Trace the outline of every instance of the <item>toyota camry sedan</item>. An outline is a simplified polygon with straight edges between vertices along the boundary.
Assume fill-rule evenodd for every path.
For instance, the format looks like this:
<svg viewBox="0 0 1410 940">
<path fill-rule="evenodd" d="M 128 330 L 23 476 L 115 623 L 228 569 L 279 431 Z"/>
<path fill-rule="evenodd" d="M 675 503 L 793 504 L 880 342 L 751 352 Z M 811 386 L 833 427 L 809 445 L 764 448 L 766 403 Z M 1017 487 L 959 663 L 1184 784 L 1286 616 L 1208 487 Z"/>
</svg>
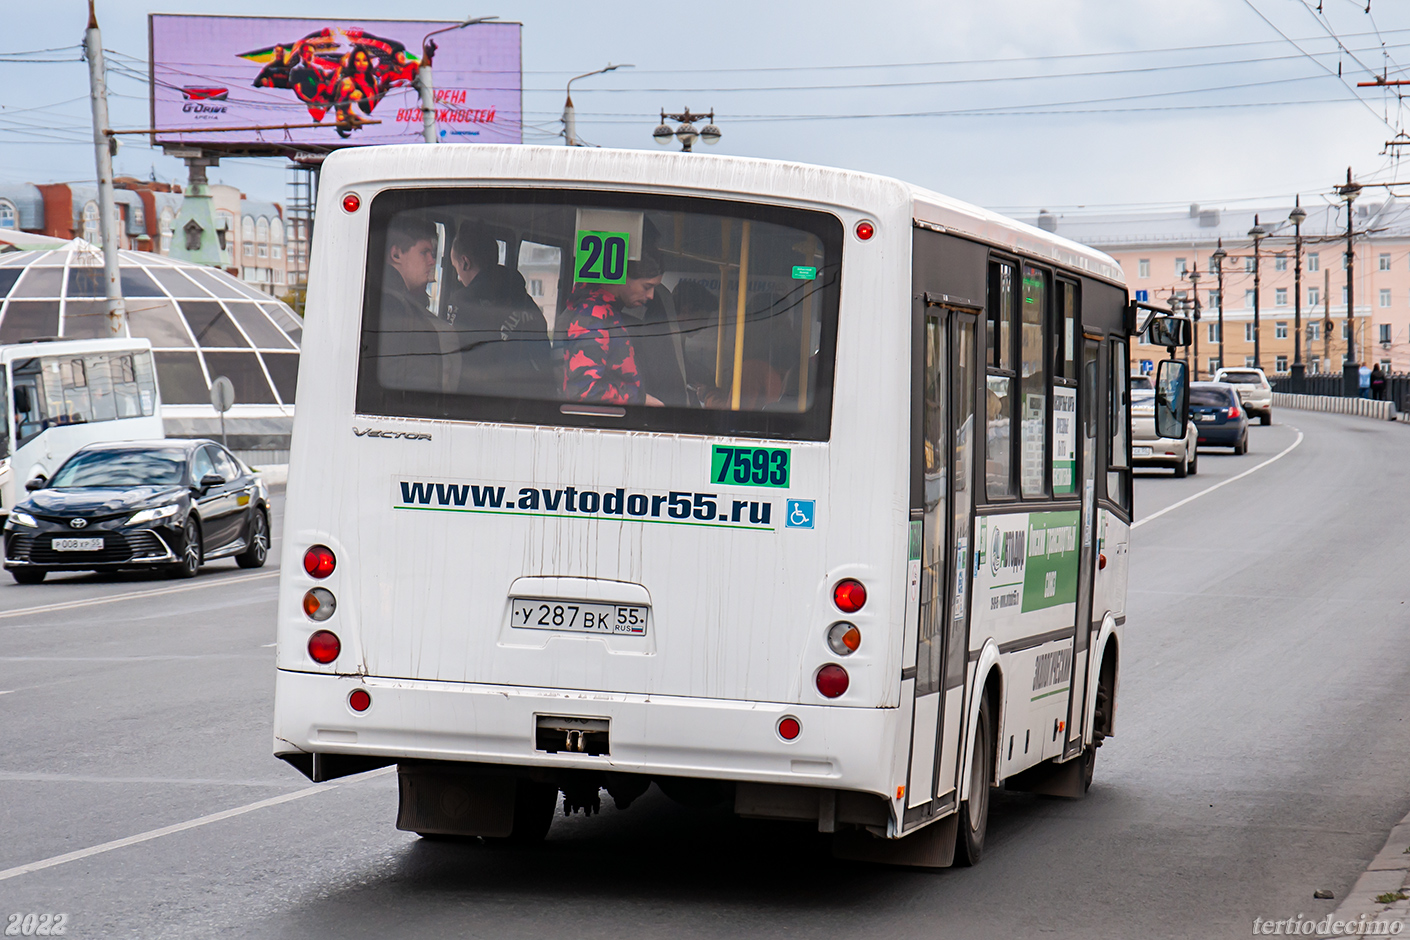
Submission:
<svg viewBox="0 0 1410 940">
<path fill-rule="evenodd" d="M 50 571 L 162 568 L 179 577 L 194 577 L 205 561 L 232 556 L 242 568 L 259 568 L 266 562 L 270 541 L 268 494 L 264 483 L 221 445 L 204 439 L 93 444 L 78 450 L 47 479 L 39 477 L 25 485 L 30 495 L 12 508 L 4 525 L 4 566 L 20 584 L 40 583 Z"/>
</svg>

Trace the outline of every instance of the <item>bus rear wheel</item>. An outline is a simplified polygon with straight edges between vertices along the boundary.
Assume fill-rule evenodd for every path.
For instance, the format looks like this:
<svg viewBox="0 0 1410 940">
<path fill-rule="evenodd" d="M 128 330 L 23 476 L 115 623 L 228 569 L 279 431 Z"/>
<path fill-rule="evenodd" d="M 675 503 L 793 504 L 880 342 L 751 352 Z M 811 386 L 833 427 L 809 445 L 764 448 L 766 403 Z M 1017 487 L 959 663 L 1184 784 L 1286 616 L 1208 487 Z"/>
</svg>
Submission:
<svg viewBox="0 0 1410 940">
<path fill-rule="evenodd" d="M 993 770 L 990 700 L 987 694 L 982 701 L 976 726 L 970 768 L 969 797 L 961 807 L 958 828 L 955 862 L 962 866 L 972 866 L 978 863 L 982 854 L 987 828 L 989 801 Z"/>
</svg>

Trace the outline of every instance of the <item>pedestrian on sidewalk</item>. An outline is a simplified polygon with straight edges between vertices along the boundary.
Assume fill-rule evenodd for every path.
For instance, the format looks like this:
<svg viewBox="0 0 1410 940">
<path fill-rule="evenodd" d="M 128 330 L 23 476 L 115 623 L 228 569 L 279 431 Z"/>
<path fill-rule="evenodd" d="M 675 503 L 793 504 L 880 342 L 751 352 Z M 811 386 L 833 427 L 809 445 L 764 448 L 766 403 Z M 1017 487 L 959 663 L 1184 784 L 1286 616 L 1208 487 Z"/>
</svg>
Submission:
<svg viewBox="0 0 1410 940">
<path fill-rule="evenodd" d="M 1371 397 L 1375 400 L 1385 400 L 1386 375 L 1378 362 L 1371 371 L 1370 376 L 1370 381 Z"/>
<path fill-rule="evenodd" d="M 1359 384 L 1359 396 L 1364 399 L 1371 398 L 1371 374 L 1372 370 L 1368 367 L 1361 365 L 1358 370 Z"/>
</svg>

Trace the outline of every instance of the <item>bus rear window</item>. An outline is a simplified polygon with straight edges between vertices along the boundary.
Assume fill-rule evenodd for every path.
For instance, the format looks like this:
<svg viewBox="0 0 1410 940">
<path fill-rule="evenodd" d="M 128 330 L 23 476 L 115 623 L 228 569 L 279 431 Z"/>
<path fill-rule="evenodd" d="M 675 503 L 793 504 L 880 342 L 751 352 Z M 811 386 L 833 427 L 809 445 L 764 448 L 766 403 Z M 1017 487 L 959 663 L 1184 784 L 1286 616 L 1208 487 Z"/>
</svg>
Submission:
<svg viewBox="0 0 1410 940">
<path fill-rule="evenodd" d="M 357 405 L 362 414 L 822 440 L 829 431 L 842 230 L 837 218 L 820 212 L 683 197 L 533 190 L 387 191 L 372 202 Z"/>
</svg>

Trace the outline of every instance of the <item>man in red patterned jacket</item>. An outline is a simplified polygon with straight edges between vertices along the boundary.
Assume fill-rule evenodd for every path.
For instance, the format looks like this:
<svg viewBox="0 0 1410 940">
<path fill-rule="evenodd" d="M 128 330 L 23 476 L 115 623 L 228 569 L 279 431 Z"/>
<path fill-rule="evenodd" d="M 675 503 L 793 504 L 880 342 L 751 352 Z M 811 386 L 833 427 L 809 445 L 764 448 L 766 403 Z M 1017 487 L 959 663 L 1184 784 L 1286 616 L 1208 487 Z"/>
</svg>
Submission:
<svg viewBox="0 0 1410 940">
<path fill-rule="evenodd" d="M 635 349 L 627 333 L 621 310 L 643 306 L 653 299 L 655 289 L 661 285 L 662 270 L 659 262 L 648 254 L 639 260 L 629 262 L 624 284 L 578 284 L 569 298 L 563 316 L 566 322 L 564 393 L 567 400 L 611 404 L 660 406 L 663 402 L 644 391 L 635 360 Z"/>
</svg>

